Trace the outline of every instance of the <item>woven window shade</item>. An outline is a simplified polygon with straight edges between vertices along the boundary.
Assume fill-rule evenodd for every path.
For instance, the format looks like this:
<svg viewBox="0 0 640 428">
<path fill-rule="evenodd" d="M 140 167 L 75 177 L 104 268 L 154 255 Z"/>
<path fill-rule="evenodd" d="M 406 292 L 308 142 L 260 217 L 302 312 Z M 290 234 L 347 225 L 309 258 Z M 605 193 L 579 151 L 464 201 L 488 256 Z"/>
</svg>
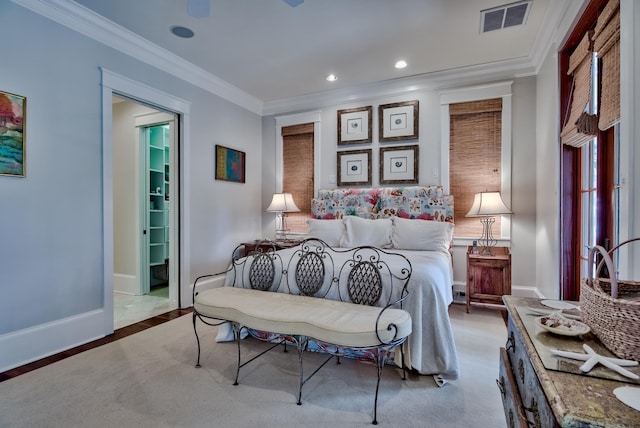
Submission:
<svg viewBox="0 0 640 428">
<path fill-rule="evenodd" d="M 573 78 L 572 99 L 568 117 L 561 132 L 561 140 L 563 144 L 575 147 L 580 147 L 590 141 L 597 130 L 592 126 L 587 126 L 589 133 L 585 133 L 584 129 L 580 127 L 581 121 L 589 120 L 594 121 L 594 117 L 584 114 L 591 99 L 592 73 L 592 44 L 590 36 L 593 32 L 586 33 L 572 54 L 569 59 L 569 68 L 566 74 L 572 74 Z"/>
<path fill-rule="evenodd" d="M 314 196 L 314 144 L 313 123 L 302 125 L 296 125 L 282 128 L 283 144 L 283 192 L 291 193 L 296 204 L 301 212 L 287 213 L 287 227 L 293 232 L 307 232 L 307 221 L 311 214 L 311 201 Z"/>
<path fill-rule="evenodd" d="M 454 211 L 455 226 L 454 233 L 456 237 L 479 237 L 482 233 L 482 226 L 478 218 L 465 218 L 466 214 L 472 206 L 475 194 L 484 191 L 501 191 L 501 133 L 502 99 L 492 99 L 465 103 L 450 104 L 449 108 L 450 120 L 450 192 L 454 197 L 455 202 Z M 498 216 L 493 228 L 494 233 L 498 236 L 500 229 L 500 217 Z"/>
<path fill-rule="evenodd" d="M 598 17 L 594 35 L 594 50 L 602 61 L 601 80 L 601 95 L 598 128 L 605 131 L 619 121 L 620 117 L 620 19 L 619 0 L 610 0 Z"/>
</svg>

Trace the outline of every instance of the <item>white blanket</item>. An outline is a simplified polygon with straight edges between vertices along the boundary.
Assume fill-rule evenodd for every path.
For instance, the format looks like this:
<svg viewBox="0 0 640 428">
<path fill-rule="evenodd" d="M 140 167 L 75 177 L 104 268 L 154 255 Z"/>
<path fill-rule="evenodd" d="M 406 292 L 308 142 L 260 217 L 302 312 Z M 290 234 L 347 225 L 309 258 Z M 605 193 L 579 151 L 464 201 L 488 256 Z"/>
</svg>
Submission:
<svg viewBox="0 0 640 428">
<path fill-rule="evenodd" d="M 403 306 L 412 316 L 412 333 L 405 345 L 405 358 L 408 365 L 420 373 L 426 375 L 438 375 L 447 381 L 457 379 L 459 372 L 458 358 L 447 307 L 453 302 L 452 287 L 452 268 L 451 257 L 448 252 L 428 251 L 389 250 L 404 255 L 412 262 L 412 273 L 408 287 L 409 297 Z M 228 324 L 219 326 L 217 342 L 233 340 L 233 334 Z M 297 247 L 282 250 L 278 252 L 286 264 Z M 334 259 L 337 267 L 341 266 L 347 259 L 346 255 L 336 254 Z M 281 282 L 278 292 L 288 292 L 285 281 Z M 230 286 L 234 276 L 228 273 L 225 286 Z M 326 298 L 337 299 L 336 291 L 332 290 Z"/>
</svg>

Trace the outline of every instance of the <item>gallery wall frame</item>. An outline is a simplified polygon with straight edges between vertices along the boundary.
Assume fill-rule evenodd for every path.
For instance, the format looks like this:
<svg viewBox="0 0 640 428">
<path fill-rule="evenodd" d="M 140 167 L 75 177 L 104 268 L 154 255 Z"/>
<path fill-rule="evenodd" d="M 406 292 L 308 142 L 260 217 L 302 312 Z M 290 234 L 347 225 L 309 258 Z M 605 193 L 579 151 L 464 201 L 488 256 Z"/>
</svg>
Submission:
<svg viewBox="0 0 640 428">
<path fill-rule="evenodd" d="M 364 149 L 362 150 L 357 150 L 341 151 L 337 152 L 337 175 L 338 177 L 337 184 L 339 186 L 371 185 L 372 181 L 371 169 L 372 161 L 372 149 Z"/>
<path fill-rule="evenodd" d="M 384 147 L 380 148 L 380 184 L 418 184 L 419 178 L 419 145 L 411 145 L 408 146 Z"/>
<path fill-rule="evenodd" d="M 337 137 L 338 145 L 372 143 L 372 117 L 373 107 L 370 106 L 356 108 L 339 110 L 337 112 Z"/>
<path fill-rule="evenodd" d="M 419 100 L 409 101 L 380 105 L 378 114 L 379 126 L 379 142 L 385 142 L 418 139 L 419 133 Z"/>
<path fill-rule="evenodd" d="M 27 98 L 22 96 L 0 90 L 0 176 L 26 177 L 26 112 Z"/>
<path fill-rule="evenodd" d="M 245 152 L 219 145 L 215 145 L 215 179 L 219 180 L 242 183 L 245 183 L 246 157 Z"/>
</svg>

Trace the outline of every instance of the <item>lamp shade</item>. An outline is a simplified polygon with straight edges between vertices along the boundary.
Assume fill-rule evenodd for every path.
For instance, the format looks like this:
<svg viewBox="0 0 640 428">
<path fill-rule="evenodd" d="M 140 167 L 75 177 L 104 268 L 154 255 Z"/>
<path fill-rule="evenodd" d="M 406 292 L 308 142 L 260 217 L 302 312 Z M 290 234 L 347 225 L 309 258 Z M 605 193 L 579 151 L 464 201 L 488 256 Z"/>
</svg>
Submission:
<svg viewBox="0 0 640 428">
<path fill-rule="evenodd" d="M 273 212 L 297 212 L 301 210 L 296 206 L 291 193 L 275 193 L 269 206 L 267 207 L 266 211 Z"/>
<path fill-rule="evenodd" d="M 483 192 L 475 194 L 473 204 L 466 217 L 474 217 L 491 216 L 508 214 L 512 214 L 512 212 L 504 203 L 499 192 Z"/>
</svg>

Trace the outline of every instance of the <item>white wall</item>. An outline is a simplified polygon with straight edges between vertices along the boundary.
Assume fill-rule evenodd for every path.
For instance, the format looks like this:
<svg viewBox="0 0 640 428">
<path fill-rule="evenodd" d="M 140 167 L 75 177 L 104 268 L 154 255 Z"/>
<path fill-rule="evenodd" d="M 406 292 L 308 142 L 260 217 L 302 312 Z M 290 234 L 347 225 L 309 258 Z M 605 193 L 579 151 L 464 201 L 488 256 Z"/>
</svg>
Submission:
<svg viewBox="0 0 640 428">
<path fill-rule="evenodd" d="M 336 188 L 336 183 L 329 180 L 337 174 L 337 150 L 373 148 L 372 175 L 372 187 L 379 186 L 379 148 L 397 145 L 419 144 L 419 185 L 442 184 L 441 153 L 443 149 L 440 127 L 440 95 L 438 90 L 428 90 L 411 92 L 407 90 L 392 96 L 378 97 L 360 94 L 359 100 L 350 103 L 318 108 L 321 112 L 321 176 L 316 178 L 321 189 Z M 512 144 L 512 209 L 516 214 L 512 216 L 512 282 L 514 287 L 529 295 L 535 291 L 535 232 L 536 212 L 535 201 L 536 195 L 535 128 L 536 112 L 535 108 L 536 86 L 536 77 L 514 79 L 513 89 Z M 377 107 L 382 104 L 418 99 L 419 103 L 420 128 L 418 140 L 410 140 L 393 143 L 379 143 Z M 337 110 L 373 105 L 373 142 L 369 144 L 354 145 L 347 147 L 337 146 Z M 275 191 L 275 116 L 264 116 L 263 121 L 263 203 L 267 205 L 270 195 Z M 466 246 L 454 247 L 454 282 L 464 284 L 466 280 Z M 267 235 L 274 228 L 272 215 L 264 213 L 263 227 Z M 291 114 L 301 112 L 287 112 Z"/>
<path fill-rule="evenodd" d="M 191 204 L 182 222 L 190 224 L 189 235 L 184 237 L 190 256 L 186 270 L 190 272 L 190 283 L 198 275 L 222 270 L 228 263 L 231 251 L 239 242 L 261 234 L 261 205 L 262 175 L 261 120 L 258 115 L 94 41 L 11 2 L 2 1 L 0 5 L 0 38 L 12 41 L 3 47 L 3 62 L 0 71 L 1 89 L 27 97 L 26 135 L 26 178 L 0 177 L 1 210 L 0 235 L 3 243 L 0 247 L 0 371 L 34 360 L 104 335 L 105 304 L 104 299 L 102 189 L 102 111 L 100 67 L 185 100 L 191 104 L 188 148 L 189 158 L 183 160 L 183 176 L 190 185 Z M 221 144 L 245 151 L 247 155 L 247 177 L 245 185 L 214 180 L 214 144 Z M 189 296 L 189 283 L 180 285 Z"/>
</svg>

